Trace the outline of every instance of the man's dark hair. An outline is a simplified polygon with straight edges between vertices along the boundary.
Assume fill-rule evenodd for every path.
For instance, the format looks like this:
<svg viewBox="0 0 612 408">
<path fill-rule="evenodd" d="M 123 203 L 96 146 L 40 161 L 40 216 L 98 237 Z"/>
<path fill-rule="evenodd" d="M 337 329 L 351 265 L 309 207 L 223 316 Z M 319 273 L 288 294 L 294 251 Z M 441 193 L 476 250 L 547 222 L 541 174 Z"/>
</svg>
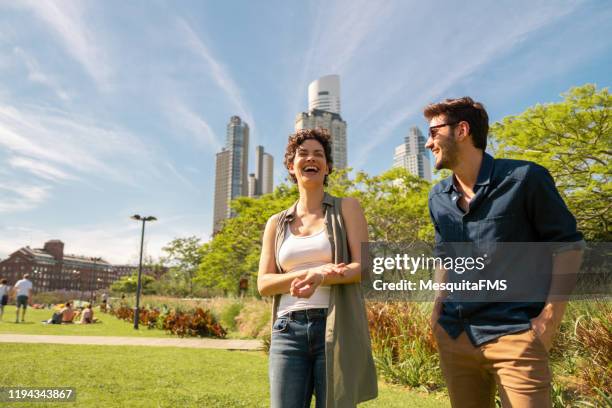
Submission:
<svg viewBox="0 0 612 408">
<path fill-rule="evenodd" d="M 302 129 L 297 131 L 289 136 L 284 159 L 284 164 L 287 169 L 289 169 L 289 164 L 293 162 L 298 148 L 302 144 L 307 140 L 312 139 L 318 141 L 323 147 L 329 172 L 331 175 L 333 162 L 331 152 L 331 137 L 327 129 L 319 128 L 315 128 L 313 129 Z M 297 179 L 294 174 L 289 173 L 292 182 L 297 183 Z M 327 174 L 324 180 L 324 185 L 327 185 Z"/>
<path fill-rule="evenodd" d="M 447 122 L 457 122 L 464 121 L 468 122 L 474 147 L 484 150 L 486 149 L 487 141 L 487 136 L 489 127 L 488 120 L 488 115 L 483 105 L 469 97 L 463 97 L 455 99 L 447 99 L 441 102 L 428 105 L 424 110 L 424 116 L 428 121 L 437 116 L 441 115 L 445 115 Z"/>
</svg>

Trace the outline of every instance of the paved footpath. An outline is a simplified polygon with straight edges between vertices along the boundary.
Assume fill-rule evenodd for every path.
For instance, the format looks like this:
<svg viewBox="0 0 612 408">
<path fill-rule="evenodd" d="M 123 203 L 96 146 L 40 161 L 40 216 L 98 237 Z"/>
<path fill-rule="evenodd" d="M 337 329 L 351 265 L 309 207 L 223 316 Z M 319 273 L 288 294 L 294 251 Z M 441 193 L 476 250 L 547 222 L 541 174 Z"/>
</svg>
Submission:
<svg viewBox="0 0 612 408">
<path fill-rule="evenodd" d="M 259 340 L 236 340 L 189 338 L 149 338 L 127 337 L 103 336 L 74 336 L 50 335 L 0 334 L 0 343 L 37 343 L 60 344 L 89 345 L 140 346 L 173 347 L 218 349 L 233 350 L 244 350 L 248 351 L 259 350 L 263 348 L 263 343 Z"/>
</svg>

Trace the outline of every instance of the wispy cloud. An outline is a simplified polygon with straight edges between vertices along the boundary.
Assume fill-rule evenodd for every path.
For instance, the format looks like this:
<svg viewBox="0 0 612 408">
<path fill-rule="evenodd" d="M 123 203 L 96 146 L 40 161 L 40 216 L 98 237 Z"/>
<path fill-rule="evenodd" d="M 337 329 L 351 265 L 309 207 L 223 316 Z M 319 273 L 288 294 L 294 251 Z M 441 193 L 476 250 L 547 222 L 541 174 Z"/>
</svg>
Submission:
<svg viewBox="0 0 612 408">
<path fill-rule="evenodd" d="M 196 145 L 215 151 L 219 150 L 222 145 L 212 128 L 205 119 L 193 111 L 184 103 L 176 98 L 166 97 L 164 100 L 164 112 L 167 118 L 176 126 L 188 132 L 192 140 L 196 142 Z"/>
<path fill-rule="evenodd" d="M 0 181 L 0 195 L 2 198 L 0 201 L 0 213 L 6 213 L 30 210 L 46 200 L 49 194 L 49 187 L 37 185 L 29 185 L 13 183 L 12 182 Z"/>
<path fill-rule="evenodd" d="M 193 192 L 198 192 L 201 190 L 197 186 L 186 177 L 178 171 L 174 165 L 170 162 L 166 161 L 168 162 L 163 163 L 167 170 L 169 170 L 172 175 L 178 179 L 181 183 L 189 188 Z"/>
<path fill-rule="evenodd" d="M 248 106 L 243 97 L 239 87 L 228 70 L 219 59 L 215 57 L 209 48 L 188 23 L 181 17 L 176 18 L 178 30 L 183 36 L 189 49 L 206 63 L 209 68 L 211 77 L 223 92 L 239 115 L 249 124 L 252 137 L 256 141 L 256 123 L 251 111 Z"/>
<path fill-rule="evenodd" d="M 352 63 L 355 56 L 363 52 L 364 43 L 369 42 L 383 31 L 389 29 L 389 23 L 395 9 L 394 3 L 389 1 L 383 2 L 374 2 L 366 0 L 341 0 L 332 2 L 323 7 L 315 3 L 311 3 L 312 11 L 308 45 L 306 49 L 300 52 L 303 56 L 300 63 L 301 73 L 296 82 L 290 87 L 292 94 L 288 96 L 290 111 L 289 116 L 293 119 L 298 112 L 306 110 L 306 101 L 303 97 L 309 83 L 321 76 L 328 74 L 343 74 L 349 72 Z"/>
<path fill-rule="evenodd" d="M 356 105 L 363 108 L 356 127 L 366 123 L 376 116 L 384 115 L 383 125 L 378 127 L 361 146 L 351 164 L 358 168 L 363 166 L 373 148 L 388 139 L 397 128 L 417 113 L 429 102 L 438 99 L 461 81 L 469 77 L 509 52 L 517 46 L 525 42 L 530 35 L 574 11 L 576 7 L 576 3 L 569 3 L 554 6 L 534 6 L 534 12 L 519 18 L 510 18 L 501 15 L 503 10 L 497 10 L 498 13 L 489 15 L 491 21 L 499 20 L 499 24 L 490 24 L 483 16 L 479 23 L 453 31 L 452 25 L 443 35 L 433 31 L 428 38 L 428 47 L 423 50 L 423 58 L 427 58 L 432 70 L 422 71 L 422 64 L 416 63 L 399 64 L 407 74 L 396 72 L 390 79 L 379 84 L 371 98 L 364 98 L 368 103 Z M 443 25 L 451 16 L 438 15 L 439 23 Z M 451 44 L 446 43 L 449 39 L 449 31 L 454 33 Z M 455 15 L 461 22 L 461 15 Z M 468 10 L 460 10 L 461 14 Z"/>
<path fill-rule="evenodd" d="M 95 82 L 100 89 L 104 90 L 109 89 L 113 71 L 107 54 L 101 46 L 102 39 L 95 35 L 90 25 L 91 21 L 87 21 L 88 16 L 83 6 L 87 3 L 74 1 L 49 1 L 26 0 L 20 4 L 28 7 L 38 18 L 46 23 L 49 27 L 61 40 L 64 44 L 67 52 L 82 65 L 84 69 Z"/>
<path fill-rule="evenodd" d="M 70 99 L 68 93 L 58 85 L 57 80 L 53 78 L 49 75 L 43 72 L 38 62 L 32 55 L 27 54 L 24 50 L 19 47 L 14 47 L 13 51 L 15 55 L 22 59 L 26 67 L 28 74 L 28 79 L 33 82 L 39 83 L 52 89 L 60 99 L 66 101 Z"/>
<path fill-rule="evenodd" d="M 24 169 L 31 173 L 44 179 L 52 181 L 67 180 L 76 180 L 77 178 L 49 164 L 23 157 L 15 156 L 8 159 L 8 164 L 14 168 L 19 168 Z"/>
<path fill-rule="evenodd" d="M 74 181 L 83 182 L 95 187 L 99 179 L 124 185 L 137 186 L 141 180 L 159 179 L 164 177 L 155 164 L 158 157 L 150 143 L 145 143 L 138 137 L 123 129 L 101 126 L 91 120 L 62 111 L 32 106 L 20 108 L 0 103 L 0 152 L 5 152 L 8 157 L 7 161 L 14 176 L 20 171 L 25 171 L 50 182 Z M 33 189 L 22 207 L 30 208 L 48 198 L 52 184 L 43 190 Z M 4 211 L 21 208 L 13 203 L 26 193 L 14 188 L 9 191 L 13 204 L 4 206 Z"/>
</svg>

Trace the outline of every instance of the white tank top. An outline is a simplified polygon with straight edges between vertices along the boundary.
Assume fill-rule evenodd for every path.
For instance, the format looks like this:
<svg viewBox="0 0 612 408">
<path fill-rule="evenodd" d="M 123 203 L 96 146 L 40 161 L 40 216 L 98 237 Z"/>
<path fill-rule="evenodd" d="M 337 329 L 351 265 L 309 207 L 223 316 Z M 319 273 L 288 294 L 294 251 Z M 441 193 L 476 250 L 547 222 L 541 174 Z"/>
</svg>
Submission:
<svg viewBox="0 0 612 408">
<path fill-rule="evenodd" d="M 289 272 L 293 272 L 320 266 L 332 262 L 331 245 L 328 238 L 325 227 L 317 233 L 304 237 L 292 235 L 288 224 L 284 240 L 279 250 L 279 262 L 284 271 Z M 293 311 L 320 308 L 328 308 L 329 304 L 330 286 L 319 286 L 309 299 L 295 297 L 288 294 L 282 294 L 278 310 L 278 317 Z"/>
</svg>

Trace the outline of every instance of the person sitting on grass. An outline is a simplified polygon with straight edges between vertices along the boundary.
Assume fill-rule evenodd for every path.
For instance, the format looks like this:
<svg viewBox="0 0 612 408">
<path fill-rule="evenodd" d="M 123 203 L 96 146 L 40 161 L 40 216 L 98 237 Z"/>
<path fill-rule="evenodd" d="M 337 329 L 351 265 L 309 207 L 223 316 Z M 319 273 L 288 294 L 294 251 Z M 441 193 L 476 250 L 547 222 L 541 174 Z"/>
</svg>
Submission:
<svg viewBox="0 0 612 408">
<path fill-rule="evenodd" d="M 61 323 L 64 324 L 72 324 L 75 316 L 75 311 L 72 307 L 72 306 L 71 302 L 66 302 L 66 303 L 63 309 L 61 309 L 59 313 L 60 313 L 62 318 Z"/>
<path fill-rule="evenodd" d="M 92 306 L 91 304 L 87 304 L 85 308 L 82 312 L 80 321 L 77 323 L 82 324 L 90 324 L 96 322 L 97 319 L 94 319 L 93 315 L 94 315 Z"/>
<path fill-rule="evenodd" d="M 51 318 L 42 322 L 45 324 L 53 324 L 72 323 L 75 315 L 75 311 L 71 308 L 71 302 L 67 302 L 59 311 L 54 312 Z"/>
</svg>

